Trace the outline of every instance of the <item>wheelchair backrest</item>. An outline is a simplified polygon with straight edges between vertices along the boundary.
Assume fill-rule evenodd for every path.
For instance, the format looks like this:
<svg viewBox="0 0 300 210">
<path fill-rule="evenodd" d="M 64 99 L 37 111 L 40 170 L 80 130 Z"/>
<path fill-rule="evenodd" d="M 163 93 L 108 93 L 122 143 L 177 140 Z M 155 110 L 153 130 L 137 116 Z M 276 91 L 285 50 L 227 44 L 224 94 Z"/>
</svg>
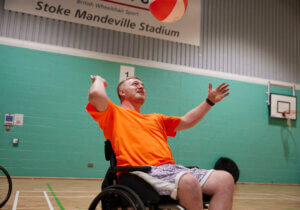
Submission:
<svg viewBox="0 0 300 210">
<path fill-rule="evenodd" d="M 115 154 L 112 148 L 112 146 L 110 140 L 106 140 L 105 143 L 105 157 L 107 161 L 110 161 L 110 167 L 116 167 L 117 163 Z"/>
</svg>

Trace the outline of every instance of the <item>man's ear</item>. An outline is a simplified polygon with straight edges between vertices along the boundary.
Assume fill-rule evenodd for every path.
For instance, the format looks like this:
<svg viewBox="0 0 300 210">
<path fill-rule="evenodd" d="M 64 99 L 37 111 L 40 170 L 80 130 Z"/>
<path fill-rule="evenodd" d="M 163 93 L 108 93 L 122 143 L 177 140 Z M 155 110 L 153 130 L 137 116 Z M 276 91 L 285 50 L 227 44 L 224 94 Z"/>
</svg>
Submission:
<svg viewBox="0 0 300 210">
<path fill-rule="evenodd" d="M 121 97 L 125 96 L 125 91 L 122 89 L 119 90 L 119 94 Z"/>
</svg>

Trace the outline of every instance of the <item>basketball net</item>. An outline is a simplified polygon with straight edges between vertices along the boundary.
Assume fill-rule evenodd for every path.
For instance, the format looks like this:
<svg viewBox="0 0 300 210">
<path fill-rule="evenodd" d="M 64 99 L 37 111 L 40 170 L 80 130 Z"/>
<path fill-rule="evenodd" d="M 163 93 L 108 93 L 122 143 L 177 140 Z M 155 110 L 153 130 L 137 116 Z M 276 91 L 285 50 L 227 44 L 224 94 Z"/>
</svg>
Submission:
<svg viewBox="0 0 300 210">
<path fill-rule="evenodd" d="M 300 112 L 297 110 L 286 110 L 288 111 L 285 111 L 282 113 L 283 119 L 284 117 L 287 121 L 287 125 L 290 129 L 292 126 L 292 121 L 291 123 L 292 116 Z"/>
</svg>

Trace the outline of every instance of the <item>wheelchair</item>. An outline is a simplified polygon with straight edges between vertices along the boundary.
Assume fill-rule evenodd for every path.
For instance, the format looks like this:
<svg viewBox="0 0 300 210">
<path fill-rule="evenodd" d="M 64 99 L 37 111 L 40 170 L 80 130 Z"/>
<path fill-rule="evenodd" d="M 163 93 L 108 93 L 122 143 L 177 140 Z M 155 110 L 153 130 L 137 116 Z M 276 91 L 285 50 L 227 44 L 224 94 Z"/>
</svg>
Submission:
<svg viewBox="0 0 300 210">
<path fill-rule="evenodd" d="M 151 210 L 178 209 L 184 210 L 183 206 L 180 206 L 178 201 L 173 199 L 169 196 L 165 196 L 159 195 L 157 191 L 148 183 L 138 176 L 128 172 L 138 171 L 147 172 L 151 170 L 150 166 L 119 167 L 118 167 L 116 163 L 116 158 L 109 140 L 105 141 L 105 142 L 105 157 L 107 161 L 110 161 L 110 166 L 105 176 L 104 180 L 102 184 L 102 191 L 97 195 L 89 206 L 89 210 L 101 209 L 106 210 L 128 209 L 139 210 L 143 210 L 147 209 Z M 203 205 L 204 209 L 207 209 L 210 201 L 210 196 L 203 194 Z M 118 178 L 117 175 L 118 172 L 122 172 Z"/>
<path fill-rule="evenodd" d="M 5 168 L 0 165 L 0 208 L 1 208 L 6 204 L 9 199 L 11 195 L 12 189 L 12 180 L 8 172 Z"/>
</svg>

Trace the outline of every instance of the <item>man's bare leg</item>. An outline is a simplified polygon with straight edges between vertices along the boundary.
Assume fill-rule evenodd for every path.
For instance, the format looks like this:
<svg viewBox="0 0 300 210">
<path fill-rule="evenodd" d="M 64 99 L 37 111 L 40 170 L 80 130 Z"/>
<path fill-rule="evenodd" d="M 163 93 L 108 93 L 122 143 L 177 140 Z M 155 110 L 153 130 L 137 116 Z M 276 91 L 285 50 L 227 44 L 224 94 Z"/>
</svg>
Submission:
<svg viewBox="0 0 300 210">
<path fill-rule="evenodd" d="M 200 185 L 198 181 L 193 175 L 189 174 L 184 174 L 179 181 L 178 188 L 178 197 L 180 205 L 181 205 L 188 210 L 202 210 L 203 208 L 202 195 L 202 190 Z"/>
<path fill-rule="evenodd" d="M 180 204 L 188 210 L 202 210 L 203 208 L 202 193 L 212 196 L 209 207 L 209 210 L 229 210 L 232 208 L 232 204 L 234 187 L 234 182 L 233 178 L 231 174 L 225 171 L 219 171 L 215 170 L 208 178 L 205 183 L 201 189 L 199 182 L 193 175 L 189 174 L 184 175 L 179 181 L 178 190 L 178 197 Z"/>
<path fill-rule="evenodd" d="M 212 172 L 212 173 L 208 178 L 202 188 L 204 194 L 212 195 L 211 202 L 210 200 L 209 210 L 229 210 L 233 207 L 232 206 L 234 187 L 234 182 L 233 178 L 231 174 L 225 171 L 220 171 L 216 170 Z"/>
</svg>

